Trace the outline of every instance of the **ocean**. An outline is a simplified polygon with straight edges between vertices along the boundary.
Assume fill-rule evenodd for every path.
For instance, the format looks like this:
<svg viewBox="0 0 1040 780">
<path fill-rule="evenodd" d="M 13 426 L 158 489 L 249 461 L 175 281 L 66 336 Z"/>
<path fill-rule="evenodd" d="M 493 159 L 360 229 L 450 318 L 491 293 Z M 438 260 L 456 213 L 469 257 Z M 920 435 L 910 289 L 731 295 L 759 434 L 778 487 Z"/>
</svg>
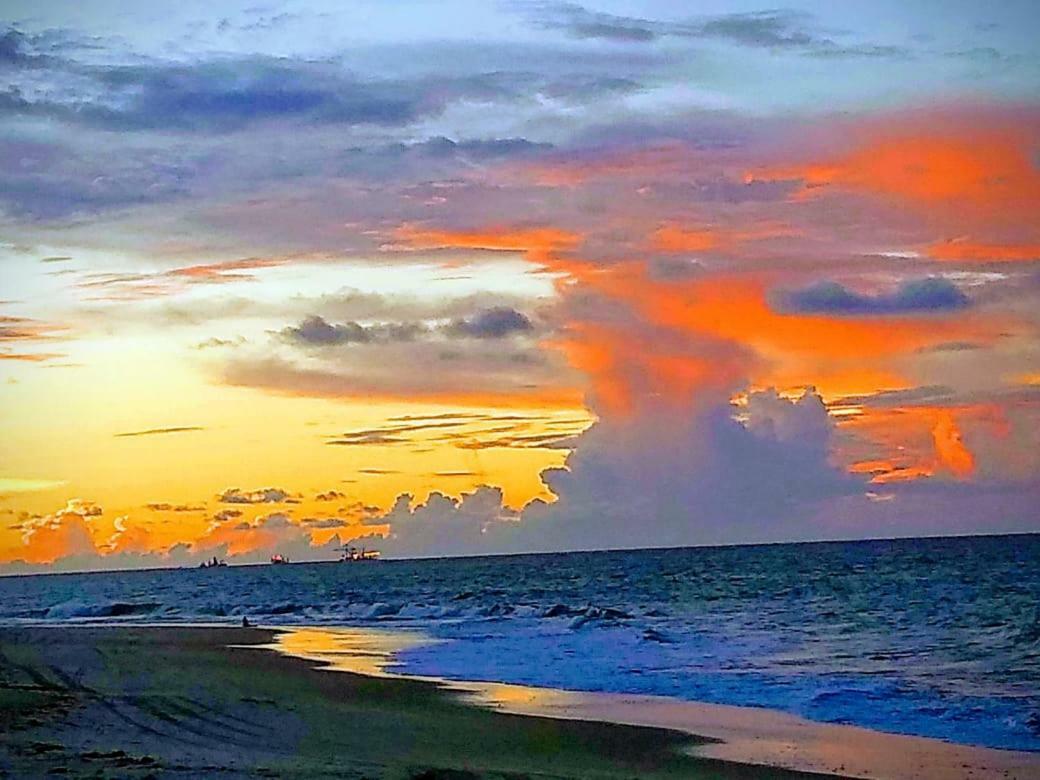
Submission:
<svg viewBox="0 0 1040 780">
<path fill-rule="evenodd" d="M 260 625 L 377 626 L 419 631 L 443 641 L 412 646 L 397 655 L 400 672 L 458 680 L 494 681 L 577 690 L 661 695 L 696 701 L 774 708 L 816 720 L 1000 748 L 1040 751 L 1040 536 L 1030 535 L 551 554 L 345 564 L 327 563 L 0 577 L 0 623 L 239 623 L 244 615 Z"/>
</svg>

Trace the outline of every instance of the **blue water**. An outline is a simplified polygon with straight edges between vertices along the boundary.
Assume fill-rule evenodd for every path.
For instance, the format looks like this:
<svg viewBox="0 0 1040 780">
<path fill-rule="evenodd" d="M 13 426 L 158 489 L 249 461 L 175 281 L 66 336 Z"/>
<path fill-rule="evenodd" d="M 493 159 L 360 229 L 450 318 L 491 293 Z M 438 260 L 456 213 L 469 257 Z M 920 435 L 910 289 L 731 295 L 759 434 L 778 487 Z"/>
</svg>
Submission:
<svg viewBox="0 0 1040 780">
<path fill-rule="evenodd" d="M 0 578 L 0 623 L 240 621 L 243 614 L 262 624 L 375 625 L 417 628 L 449 641 L 417 647 L 400 654 L 401 671 L 459 679 L 500 681 L 583 690 L 655 694 L 718 703 L 771 707 L 815 719 L 996 747 L 1040 751 L 1040 536 L 993 537 L 610 552 L 354 564 L 332 563 Z"/>
</svg>

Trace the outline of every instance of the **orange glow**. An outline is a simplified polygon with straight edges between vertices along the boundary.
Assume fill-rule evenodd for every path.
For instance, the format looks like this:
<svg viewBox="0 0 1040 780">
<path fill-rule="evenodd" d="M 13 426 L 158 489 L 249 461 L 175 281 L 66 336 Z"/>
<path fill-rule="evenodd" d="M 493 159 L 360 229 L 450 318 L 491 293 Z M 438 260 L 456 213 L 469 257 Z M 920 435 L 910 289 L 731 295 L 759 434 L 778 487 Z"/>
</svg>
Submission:
<svg viewBox="0 0 1040 780">
<path fill-rule="evenodd" d="M 1034 210 L 1040 196 L 1040 175 L 1031 157 L 1031 141 L 1027 134 L 1013 129 L 983 129 L 963 128 L 944 134 L 913 131 L 900 133 L 897 128 L 895 133 L 869 140 L 852 153 L 821 162 L 769 168 L 748 172 L 745 180 L 802 180 L 804 188 L 797 197 L 813 197 L 828 188 L 837 187 L 895 196 L 925 205 L 958 201 L 980 208 L 1013 207 L 1020 210 L 1027 206 Z"/>
<path fill-rule="evenodd" d="M 927 246 L 926 253 L 929 257 L 940 260 L 978 262 L 999 262 L 1032 261 L 1040 259 L 1040 243 L 1010 244 L 981 243 L 965 239 L 952 239 Z"/>
<path fill-rule="evenodd" d="M 661 227 L 652 235 L 652 247 L 659 251 L 676 253 L 705 251 L 717 248 L 721 242 L 717 233 L 709 229 L 695 230 L 686 229 L 670 224 Z"/>
<path fill-rule="evenodd" d="M 975 467 L 974 458 L 961 439 L 961 434 L 950 410 L 942 410 L 939 414 L 932 432 L 936 453 L 939 463 L 950 471 L 959 479 L 965 479 L 971 475 Z"/>
<path fill-rule="evenodd" d="M 892 409 L 864 409 L 861 414 L 843 421 L 841 425 L 887 453 L 884 457 L 857 460 L 848 467 L 851 473 L 873 474 L 871 481 L 876 484 L 944 474 L 965 481 L 976 472 L 976 458 L 962 439 L 962 428 L 967 421 L 985 424 L 990 435 L 1001 438 L 1010 434 L 1010 428 L 1001 408 L 991 404 L 976 404 L 955 407 L 915 406 Z"/>
<path fill-rule="evenodd" d="M 850 465 L 848 471 L 855 474 L 872 474 L 870 481 L 873 484 L 883 484 L 894 482 L 905 481 L 933 476 L 935 472 L 929 464 L 899 465 L 889 460 L 880 459 L 876 460 L 861 461 Z"/>
<path fill-rule="evenodd" d="M 770 307 L 768 277 L 719 276 L 662 282 L 651 277 L 646 263 L 630 262 L 592 271 L 586 262 L 556 259 L 554 269 L 568 273 L 611 300 L 628 305 L 641 324 L 632 329 L 611 328 L 599 323 L 571 323 L 569 337 L 551 343 L 562 350 L 573 367 L 591 377 L 597 398 L 607 411 L 630 412 L 634 384 L 660 399 L 690 399 L 699 389 L 721 389 L 747 379 L 754 386 L 817 386 L 827 399 L 910 386 L 902 374 L 881 362 L 939 343 L 958 340 L 993 341 L 1008 323 L 952 315 L 921 317 L 847 317 L 781 312 Z M 677 340 L 685 347 L 681 350 L 664 346 Z"/>
<path fill-rule="evenodd" d="M 514 408 L 570 409 L 579 410 L 584 407 L 580 390 L 575 388 L 518 388 L 514 390 L 488 390 L 468 392 L 460 390 L 418 390 L 404 387 L 398 392 L 385 388 L 357 387 L 353 389 L 344 387 L 337 381 L 331 381 L 322 373 L 301 371 L 296 374 L 303 378 L 313 376 L 315 381 L 300 387 L 273 385 L 264 385 L 262 378 L 250 376 L 242 377 L 231 375 L 224 377 L 227 385 L 261 388 L 267 393 L 285 397 L 321 398 L 345 401 L 370 401 L 378 404 L 404 401 L 408 402 L 504 409 Z"/>
<path fill-rule="evenodd" d="M 172 277 L 181 277 L 200 282 L 228 282 L 254 278 L 251 274 L 240 273 L 244 271 L 282 265 L 289 261 L 287 257 L 277 258 L 246 258 L 237 260 L 183 267 L 170 270 L 167 274 Z"/>
<path fill-rule="evenodd" d="M 718 277 L 681 283 L 657 284 L 643 276 L 621 272 L 612 278 L 602 280 L 602 286 L 622 299 L 630 299 L 648 321 L 687 332 L 705 334 L 753 347 L 769 356 L 794 353 L 818 359 L 842 360 L 872 358 L 902 353 L 944 341 L 970 338 L 983 339 L 996 337 L 997 329 L 951 317 L 914 318 L 909 317 L 859 318 L 775 312 L 769 305 L 767 286 L 761 278 Z"/>
<path fill-rule="evenodd" d="M 61 353 L 20 353 L 0 352 L 0 360 L 20 361 L 29 362 L 41 362 L 67 356 Z"/>
<path fill-rule="evenodd" d="M 474 231 L 459 231 L 428 229 L 405 223 L 394 231 L 394 238 L 410 248 L 427 249 L 462 249 L 521 252 L 533 260 L 544 260 L 556 252 L 570 250 L 579 245 L 584 237 L 580 234 L 552 227 L 492 227 Z"/>
<path fill-rule="evenodd" d="M 786 225 L 769 223 L 744 230 L 737 230 L 711 227 L 689 228 L 673 223 L 669 223 L 660 227 L 652 234 L 650 245 L 654 251 L 670 253 L 699 252 L 722 249 L 730 249 L 740 243 L 800 235 L 798 231 Z"/>
</svg>

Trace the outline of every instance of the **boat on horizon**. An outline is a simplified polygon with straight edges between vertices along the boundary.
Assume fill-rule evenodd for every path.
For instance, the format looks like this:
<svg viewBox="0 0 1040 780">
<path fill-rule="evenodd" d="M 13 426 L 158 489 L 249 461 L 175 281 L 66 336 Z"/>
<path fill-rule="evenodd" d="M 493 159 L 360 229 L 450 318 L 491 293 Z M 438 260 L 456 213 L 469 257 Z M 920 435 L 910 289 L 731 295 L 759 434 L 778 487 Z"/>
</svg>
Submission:
<svg viewBox="0 0 1040 780">
<path fill-rule="evenodd" d="M 339 561 L 345 563 L 376 561 L 380 559 L 380 552 L 376 550 L 368 550 L 363 547 L 359 548 L 349 545 L 344 545 L 341 549 L 341 554 Z"/>
<path fill-rule="evenodd" d="M 290 559 L 287 557 L 280 554 L 275 554 L 270 557 L 270 563 L 274 565 L 282 565 L 290 563 Z"/>
<path fill-rule="evenodd" d="M 211 560 L 202 561 L 198 568 L 204 569 L 226 567 L 228 566 L 227 562 L 214 556 Z"/>
</svg>

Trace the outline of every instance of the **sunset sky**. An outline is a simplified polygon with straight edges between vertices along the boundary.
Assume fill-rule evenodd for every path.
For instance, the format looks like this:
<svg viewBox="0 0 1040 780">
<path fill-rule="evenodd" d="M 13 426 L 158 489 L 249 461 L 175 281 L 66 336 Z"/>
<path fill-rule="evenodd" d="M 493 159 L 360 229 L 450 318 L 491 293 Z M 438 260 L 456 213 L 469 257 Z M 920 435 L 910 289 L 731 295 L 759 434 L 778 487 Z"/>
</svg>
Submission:
<svg viewBox="0 0 1040 780">
<path fill-rule="evenodd" d="M 0 572 L 193 564 L 212 555 L 249 563 L 278 552 L 296 559 L 334 559 L 336 545 L 358 538 L 392 556 L 1040 530 L 1040 7 L 1034 2 L 789 3 L 779 10 L 745 2 L 245 2 L 140 3 L 121 0 L 5 0 L 0 22 Z"/>
</svg>

